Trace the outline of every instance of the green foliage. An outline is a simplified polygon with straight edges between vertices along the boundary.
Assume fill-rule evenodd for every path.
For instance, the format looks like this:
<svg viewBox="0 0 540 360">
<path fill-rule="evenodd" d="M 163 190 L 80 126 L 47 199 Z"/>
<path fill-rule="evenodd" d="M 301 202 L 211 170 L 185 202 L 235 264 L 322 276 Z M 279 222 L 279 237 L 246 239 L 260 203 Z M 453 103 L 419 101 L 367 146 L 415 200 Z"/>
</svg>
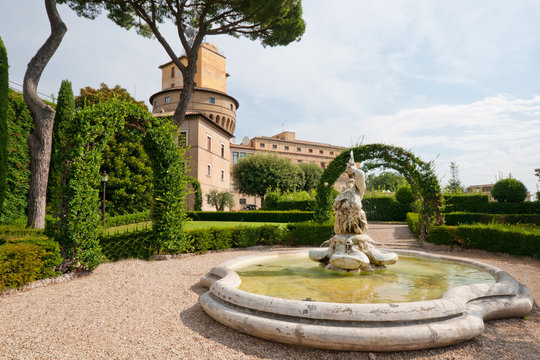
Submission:
<svg viewBox="0 0 540 360">
<path fill-rule="evenodd" d="M 0 214 L 4 214 L 4 199 L 6 198 L 8 163 L 8 120 L 7 116 L 9 103 L 9 95 L 8 68 L 9 68 L 6 49 L 0 36 Z M 0 222 L 2 217 L 1 215 L 0 215 Z"/>
<path fill-rule="evenodd" d="M 389 190 L 393 192 L 399 187 L 404 185 L 407 183 L 405 179 L 402 175 L 397 174 L 393 172 L 384 171 L 379 174 L 380 175 L 372 174 L 367 175 L 366 180 L 366 188 L 369 190 Z"/>
<path fill-rule="evenodd" d="M 386 196 L 382 197 L 365 197 L 362 201 L 364 210 L 368 219 L 371 221 L 404 221 L 406 218 L 406 214 L 411 211 L 411 204 L 402 204 L 398 202 L 391 196 Z"/>
<path fill-rule="evenodd" d="M 300 190 L 309 191 L 315 189 L 319 181 L 323 171 L 318 165 L 311 163 L 299 163 L 298 166 L 300 170 L 298 175 L 299 177 L 298 185 Z"/>
<path fill-rule="evenodd" d="M 197 178 L 189 176 L 188 177 L 187 179 L 193 190 L 195 196 L 193 208 L 193 211 L 201 211 L 203 203 L 201 186 L 200 183 Z"/>
<path fill-rule="evenodd" d="M 448 184 L 445 188 L 445 191 L 451 194 L 458 194 L 463 193 L 463 186 L 459 178 L 459 171 L 458 166 L 455 162 L 451 162 L 450 165 L 450 171 L 451 177 Z"/>
<path fill-rule="evenodd" d="M 9 90 L 9 105 L 7 111 L 7 170 L 4 174 L 7 178 L 6 185 L 6 189 L 0 214 L 0 223 L 8 223 L 24 215 L 27 207 L 30 173 L 30 158 L 27 139 L 33 127 L 33 120 L 30 112 L 23 98 L 22 94 Z"/>
<path fill-rule="evenodd" d="M 258 196 L 264 199 L 268 189 L 280 189 L 283 191 L 294 191 L 297 185 L 299 168 L 287 159 L 278 157 L 274 155 L 257 154 L 242 158 L 234 165 L 232 173 L 233 177 L 236 182 L 239 192 L 247 195 Z"/>
<path fill-rule="evenodd" d="M 158 1 L 148 4 L 144 2 L 118 1 L 112 2 L 104 0 L 93 1 L 83 0 L 57 0 L 61 4 L 66 3 L 81 16 L 93 19 L 106 9 L 108 18 L 115 22 L 118 26 L 128 29 L 134 28 L 141 36 L 152 37 L 152 28 L 144 21 L 155 20 L 155 26 L 168 20 L 176 24 L 180 30 L 192 25 L 198 26 L 198 30 L 202 36 L 210 35 L 227 34 L 235 37 L 244 36 L 252 40 L 260 39 L 263 45 L 275 46 L 282 45 L 299 40 L 305 30 L 305 24 L 302 18 L 302 12 L 301 1 L 293 0 L 268 0 L 262 3 L 255 0 L 247 0 L 235 2 L 227 1 L 201 1 L 198 6 L 194 9 L 192 4 L 184 2 Z"/>
<path fill-rule="evenodd" d="M 114 215 L 128 214 L 143 211 L 152 203 L 152 171 L 149 157 L 144 148 L 143 141 L 145 134 L 143 130 L 145 124 L 140 124 L 135 121 L 124 127 L 113 135 L 105 145 L 102 157 L 101 170 L 107 172 L 109 177 L 106 189 L 106 197 L 107 211 Z M 99 90 L 91 87 L 86 87 L 80 90 L 80 95 L 75 98 L 75 106 L 79 109 L 113 99 L 122 100 L 134 104 L 143 110 L 147 110 L 145 103 L 136 101 L 127 90 L 118 85 L 110 89 L 105 83 L 101 83 Z"/>
<path fill-rule="evenodd" d="M 0 226 L 0 292 L 5 288 L 14 288 L 19 287 L 35 280 L 57 276 L 56 268 L 62 261 L 58 244 L 54 241 L 42 235 L 42 230 L 36 229 L 27 229 L 12 225 L 7 226 Z"/>
<path fill-rule="evenodd" d="M 363 167 L 368 170 L 380 167 L 391 168 L 398 171 L 410 185 L 414 196 L 417 200 L 416 206 L 419 212 L 420 230 L 420 235 L 422 239 L 426 237 L 430 224 L 439 224 L 443 222 L 440 213 L 440 209 L 442 205 L 441 189 L 431 163 L 426 163 L 417 158 L 411 153 L 401 148 L 382 144 L 370 144 L 353 148 L 355 161 L 364 162 Z M 336 157 L 328 166 L 323 173 L 317 188 L 317 207 L 315 213 L 315 219 L 320 223 L 327 221 L 331 218 L 333 200 L 331 196 L 334 183 L 343 172 L 349 159 L 350 150 L 346 150 Z"/>
<path fill-rule="evenodd" d="M 187 168 L 184 158 L 185 148 L 177 146 L 175 142 L 176 126 L 169 118 L 158 118 L 150 117 L 144 141 L 145 148 L 152 161 L 154 198 L 152 209 L 153 220 L 152 224 L 155 240 L 159 246 L 161 251 L 176 253 L 185 251 L 187 245 L 184 238 L 183 225 L 186 218 L 185 205 L 185 198 L 188 180 L 187 174 Z"/>
<path fill-rule="evenodd" d="M 418 214 L 416 213 L 409 212 L 406 216 L 406 221 L 409 228 L 416 238 L 419 238 L 420 233 L 419 218 Z"/>
<path fill-rule="evenodd" d="M 106 228 L 119 226 L 123 225 L 134 224 L 149 221 L 151 220 L 150 213 L 150 209 L 145 211 L 124 215 L 120 215 L 112 217 L 106 217 Z"/>
<path fill-rule="evenodd" d="M 527 190 L 524 184 L 518 180 L 511 178 L 506 179 L 502 179 L 496 182 L 493 187 L 491 191 L 492 196 L 499 202 L 523 202 L 527 196 Z"/>
<path fill-rule="evenodd" d="M 485 205 L 479 212 L 489 213 L 494 214 L 540 214 L 540 202 L 491 202 Z"/>
<path fill-rule="evenodd" d="M 286 244 L 297 246 L 320 246 L 325 241 L 330 239 L 334 234 L 334 229 L 333 224 L 329 223 L 320 224 L 313 222 L 303 222 L 301 223 L 287 224 Z"/>
<path fill-rule="evenodd" d="M 514 255 L 529 256 L 540 258 L 540 229 L 537 227 L 526 227 L 514 225 L 488 224 L 477 224 L 473 225 L 445 226 L 436 227 L 430 231 L 429 241 L 440 244 L 457 245 L 461 245 L 467 248 L 481 249 L 494 252 L 502 252 Z"/>
<path fill-rule="evenodd" d="M 268 191 L 263 207 L 264 210 L 269 210 L 288 211 L 292 210 L 311 211 L 315 208 L 316 203 L 315 198 L 316 193 L 313 189 L 309 192 L 305 191 L 289 192 L 283 192 L 279 189 Z"/>
<path fill-rule="evenodd" d="M 232 208 L 234 205 L 234 200 L 233 195 L 229 192 L 220 192 L 216 190 L 212 190 L 207 195 L 207 203 L 215 207 L 217 211 L 224 211 L 225 207 Z"/>
<path fill-rule="evenodd" d="M 139 230 L 141 231 L 120 234 L 103 236 L 100 240 L 100 245 L 104 256 L 109 260 L 114 261 L 122 259 L 136 258 L 141 259 L 146 259 L 158 252 L 158 247 L 154 239 L 153 231 L 151 229 Z"/>
<path fill-rule="evenodd" d="M 398 187 L 396 191 L 395 192 L 395 197 L 398 202 L 402 204 L 411 204 L 414 200 L 414 196 L 412 191 L 409 185 L 405 185 Z"/>
<path fill-rule="evenodd" d="M 63 80 L 59 91 L 54 121 L 53 136 L 51 159 L 48 184 L 47 189 L 47 204 L 50 212 L 56 214 L 60 214 L 60 209 L 61 199 L 63 195 L 62 190 L 63 185 L 62 180 L 65 175 L 65 159 L 67 147 L 67 141 L 70 137 L 66 130 L 70 128 L 70 124 L 73 120 L 75 113 L 75 105 L 71 82 L 67 80 Z"/>
<path fill-rule="evenodd" d="M 457 212 L 445 214 L 445 224 L 448 225 L 471 224 L 479 223 L 488 224 L 492 223 L 509 224 L 532 224 L 540 227 L 540 214 L 492 214 L 478 213 Z"/>
<path fill-rule="evenodd" d="M 314 213 L 309 211 L 245 211 L 223 212 L 197 212 L 192 211 L 187 212 L 187 216 L 194 221 L 231 221 L 254 222 L 268 222 L 289 223 L 307 221 L 313 218 Z"/>
<path fill-rule="evenodd" d="M 489 196 L 484 194 L 475 194 L 471 195 L 443 195 L 444 203 L 444 212 L 457 212 L 461 211 L 472 212 L 478 212 L 482 211 L 481 209 L 485 208 L 489 202 Z"/>
</svg>

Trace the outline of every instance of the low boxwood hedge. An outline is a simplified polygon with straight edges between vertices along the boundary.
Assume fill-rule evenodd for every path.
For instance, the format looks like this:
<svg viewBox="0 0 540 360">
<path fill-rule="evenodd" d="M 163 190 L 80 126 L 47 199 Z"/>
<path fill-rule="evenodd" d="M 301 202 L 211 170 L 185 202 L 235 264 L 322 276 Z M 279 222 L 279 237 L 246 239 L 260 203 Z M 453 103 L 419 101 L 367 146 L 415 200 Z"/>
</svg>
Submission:
<svg viewBox="0 0 540 360">
<path fill-rule="evenodd" d="M 284 223 L 309 221 L 313 218 L 314 212 L 308 211 L 237 211 L 225 212 L 203 211 L 192 211 L 187 212 L 187 216 L 194 221 L 232 221 L 255 222 L 280 222 Z"/>
<path fill-rule="evenodd" d="M 530 202 L 489 202 L 489 198 L 488 195 L 444 195 L 444 207 L 443 211 L 449 213 L 456 212 L 486 213 L 491 214 L 540 214 L 540 201 Z"/>
<path fill-rule="evenodd" d="M 366 213 L 368 221 L 406 221 L 406 214 L 411 211 L 413 205 L 400 203 L 390 196 L 385 196 L 383 197 L 375 197 L 365 198 L 362 200 L 363 208 Z"/>
<path fill-rule="evenodd" d="M 478 213 L 457 212 L 445 214 L 445 224 L 448 225 L 471 224 L 480 223 L 487 224 L 491 223 L 510 224 L 531 224 L 539 226 L 540 224 L 540 214 L 492 214 Z"/>
</svg>

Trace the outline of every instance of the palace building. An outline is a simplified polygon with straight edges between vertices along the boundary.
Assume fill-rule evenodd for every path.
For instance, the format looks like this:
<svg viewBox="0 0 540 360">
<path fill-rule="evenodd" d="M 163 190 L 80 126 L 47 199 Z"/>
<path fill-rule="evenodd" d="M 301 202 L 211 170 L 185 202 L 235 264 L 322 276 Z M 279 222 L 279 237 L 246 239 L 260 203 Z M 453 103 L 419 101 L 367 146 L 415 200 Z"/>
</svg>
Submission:
<svg viewBox="0 0 540 360">
<path fill-rule="evenodd" d="M 236 124 L 236 112 L 240 103 L 227 93 L 227 79 L 229 75 L 226 71 L 226 59 L 213 44 L 205 43 L 200 46 L 197 62 L 197 72 L 195 76 L 195 88 L 189 103 L 184 122 L 178 127 L 179 142 L 189 146 L 186 156 L 189 160 L 190 175 L 200 180 L 203 197 L 203 210 L 216 210 L 206 202 L 206 194 L 213 190 L 232 192 L 236 200 L 233 210 L 240 210 L 251 204 L 260 207 L 260 199 L 238 193 L 231 175 L 231 169 L 240 158 L 259 152 L 272 153 L 278 156 L 288 158 L 294 163 L 309 162 L 315 163 L 323 168 L 345 148 L 338 146 L 301 140 L 296 140 L 294 132 L 284 132 L 270 137 L 260 136 L 250 139 L 246 136 L 239 145 L 232 143 Z M 153 116 L 172 116 L 179 102 L 183 83 L 181 73 L 174 63 L 171 61 L 158 67 L 162 70 L 162 89 L 150 97 Z M 188 206 L 192 207 L 194 197 L 190 195 L 187 199 Z M 179 58 L 182 63 L 187 64 L 186 56 Z"/>
</svg>

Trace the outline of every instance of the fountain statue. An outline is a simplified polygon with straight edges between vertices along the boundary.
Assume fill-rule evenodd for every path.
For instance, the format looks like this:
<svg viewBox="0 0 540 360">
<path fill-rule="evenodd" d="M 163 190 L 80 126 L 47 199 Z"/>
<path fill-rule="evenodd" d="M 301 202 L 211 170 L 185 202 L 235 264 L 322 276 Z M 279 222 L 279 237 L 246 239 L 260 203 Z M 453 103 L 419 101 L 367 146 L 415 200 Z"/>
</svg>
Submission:
<svg viewBox="0 0 540 360">
<path fill-rule="evenodd" d="M 350 178 L 351 186 L 339 194 L 334 201 L 333 206 L 335 213 L 334 236 L 320 245 L 326 248 L 309 250 L 310 259 L 319 262 L 328 269 L 346 271 L 370 271 L 383 268 L 397 262 L 398 258 L 397 254 L 380 250 L 374 247 L 375 241 L 367 235 L 368 227 L 366 215 L 362 207 L 362 199 L 366 188 L 364 171 L 356 167 L 352 150 L 345 172 Z"/>
</svg>

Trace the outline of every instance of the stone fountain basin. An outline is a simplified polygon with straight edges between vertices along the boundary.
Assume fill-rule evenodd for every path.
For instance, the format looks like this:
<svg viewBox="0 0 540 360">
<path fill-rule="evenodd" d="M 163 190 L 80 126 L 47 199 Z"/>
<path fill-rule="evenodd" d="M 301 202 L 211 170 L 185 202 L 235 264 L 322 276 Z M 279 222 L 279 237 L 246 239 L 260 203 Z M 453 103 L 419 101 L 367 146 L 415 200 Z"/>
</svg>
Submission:
<svg viewBox="0 0 540 360">
<path fill-rule="evenodd" d="M 275 252 L 241 257 L 226 261 L 216 266 L 200 279 L 200 283 L 210 289 L 200 296 L 199 302 L 206 313 L 217 321 L 240 332 L 273 341 L 315 348 L 354 351 L 396 351 L 431 348 L 449 345 L 469 340 L 483 332 L 485 320 L 524 316 L 531 312 L 533 305 L 533 298 L 525 287 L 505 271 L 483 263 L 466 259 L 407 250 L 389 250 L 400 255 L 429 259 L 454 261 L 475 267 L 491 274 L 495 279 L 495 283 L 482 283 L 454 287 L 445 292 L 440 299 L 399 303 L 367 304 L 351 304 L 290 300 L 249 293 L 238 289 L 241 279 L 235 270 L 264 261 L 289 257 L 308 257 L 308 249 Z"/>
</svg>

